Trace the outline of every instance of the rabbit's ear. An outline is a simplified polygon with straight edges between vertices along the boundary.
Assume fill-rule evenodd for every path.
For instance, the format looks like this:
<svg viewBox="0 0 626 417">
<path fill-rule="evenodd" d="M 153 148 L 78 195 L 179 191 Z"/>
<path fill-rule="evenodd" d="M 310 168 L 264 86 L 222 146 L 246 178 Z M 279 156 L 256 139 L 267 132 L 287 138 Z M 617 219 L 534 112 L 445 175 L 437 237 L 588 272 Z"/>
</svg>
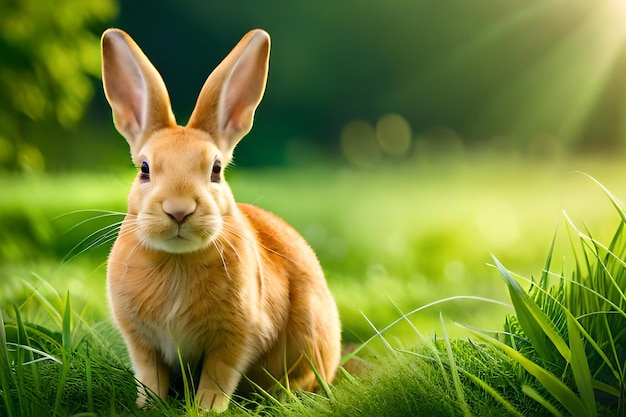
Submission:
<svg viewBox="0 0 626 417">
<path fill-rule="evenodd" d="M 187 126 L 206 131 L 211 135 L 221 151 L 227 158 L 231 157 L 233 149 L 243 136 L 249 132 L 251 128 L 255 111 L 263 95 L 267 78 L 270 43 L 270 36 L 262 30 L 257 29 L 246 34 L 230 53 L 211 74 L 206 81 L 201 91 L 194 110 Z"/>
<path fill-rule="evenodd" d="M 114 122 L 117 129 L 126 139 L 130 145 L 133 158 L 143 144 L 149 132 L 176 124 L 167 90 L 161 76 L 141 50 L 128 34 L 118 29 L 109 29 L 102 35 L 102 72 L 105 95 L 113 111 Z"/>
</svg>

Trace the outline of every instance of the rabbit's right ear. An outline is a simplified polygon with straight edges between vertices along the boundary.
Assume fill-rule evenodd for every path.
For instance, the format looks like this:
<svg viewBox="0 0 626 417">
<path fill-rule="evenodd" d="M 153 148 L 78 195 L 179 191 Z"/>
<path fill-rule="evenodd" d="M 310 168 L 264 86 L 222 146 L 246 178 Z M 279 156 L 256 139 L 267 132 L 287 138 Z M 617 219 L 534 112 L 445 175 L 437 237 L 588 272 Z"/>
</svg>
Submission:
<svg viewBox="0 0 626 417">
<path fill-rule="evenodd" d="M 133 158 L 137 157 L 137 153 L 150 132 L 166 127 L 176 126 L 167 90 L 161 76 L 131 37 L 123 31 L 118 29 L 107 29 L 102 36 L 102 72 L 105 95 L 113 111 L 114 123 L 117 129 L 125 138 L 129 144 Z"/>
<path fill-rule="evenodd" d="M 247 33 L 228 55 L 208 77 L 201 91 L 187 126 L 205 131 L 209 133 L 227 159 L 231 157 L 234 147 L 245 134 L 251 129 L 255 111 L 264 93 L 268 72 L 268 65 L 270 45 L 270 37 L 265 31 L 258 29 Z"/>
</svg>

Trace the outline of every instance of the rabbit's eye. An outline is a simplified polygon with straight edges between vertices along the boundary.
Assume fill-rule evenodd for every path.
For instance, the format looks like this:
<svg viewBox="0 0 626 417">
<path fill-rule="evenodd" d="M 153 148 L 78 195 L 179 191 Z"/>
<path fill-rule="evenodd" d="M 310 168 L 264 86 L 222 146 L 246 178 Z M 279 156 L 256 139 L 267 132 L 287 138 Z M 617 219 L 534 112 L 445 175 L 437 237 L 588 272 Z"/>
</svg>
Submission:
<svg viewBox="0 0 626 417">
<path fill-rule="evenodd" d="M 140 179 L 143 181 L 149 181 L 150 179 L 150 173 L 149 166 L 147 162 L 143 161 L 140 169 L 141 170 Z"/>
<path fill-rule="evenodd" d="M 220 176 L 222 168 L 221 166 L 221 162 L 218 160 L 216 160 L 213 165 L 211 175 L 211 182 L 220 182 Z"/>
</svg>

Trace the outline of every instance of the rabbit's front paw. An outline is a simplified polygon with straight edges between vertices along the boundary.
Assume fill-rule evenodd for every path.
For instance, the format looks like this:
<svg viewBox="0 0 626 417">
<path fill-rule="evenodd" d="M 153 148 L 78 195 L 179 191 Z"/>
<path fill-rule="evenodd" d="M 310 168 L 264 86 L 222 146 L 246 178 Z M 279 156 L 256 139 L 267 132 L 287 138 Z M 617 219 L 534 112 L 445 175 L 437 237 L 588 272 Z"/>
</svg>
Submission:
<svg viewBox="0 0 626 417">
<path fill-rule="evenodd" d="M 216 391 L 206 390 L 203 392 L 198 392 L 198 398 L 200 398 L 200 405 L 202 409 L 215 411 L 219 413 L 226 411 L 229 405 L 229 399 L 222 391 Z"/>
<path fill-rule="evenodd" d="M 139 409 L 148 409 L 147 394 L 143 387 L 139 387 L 141 388 L 138 388 L 138 395 L 136 400 L 136 404 Z"/>
</svg>

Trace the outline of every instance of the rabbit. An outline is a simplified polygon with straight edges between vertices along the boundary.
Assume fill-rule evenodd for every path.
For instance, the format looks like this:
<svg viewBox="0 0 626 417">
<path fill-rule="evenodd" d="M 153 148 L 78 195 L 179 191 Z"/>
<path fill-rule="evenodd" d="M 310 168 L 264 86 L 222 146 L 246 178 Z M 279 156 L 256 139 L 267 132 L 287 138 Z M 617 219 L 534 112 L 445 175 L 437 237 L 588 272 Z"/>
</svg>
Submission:
<svg viewBox="0 0 626 417">
<path fill-rule="evenodd" d="M 171 379 L 183 367 L 200 371 L 195 396 L 203 409 L 225 411 L 235 390 L 244 385 L 270 390 L 281 384 L 292 389 L 313 390 L 319 388 L 318 378 L 331 383 L 338 369 L 341 353 L 341 327 L 337 307 L 314 251 L 292 227 L 270 212 L 249 204 L 236 203 L 223 174 L 237 144 L 251 129 L 255 111 L 264 93 L 269 63 L 270 37 L 261 29 L 248 32 L 207 78 L 186 127 L 177 125 L 163 79 L 133 39 L 121 29 L 108 29 L 102 35 L 102 70 L 104 93 L 112 109 L 115 126 L 129 144 L 132 159 L 138 170 L 128 198 L 128 209 L 109 256 L 107 267 L 107 291 L 111 312 L 126 344 L 138 384 L 137 406 L 146 407 L 149 390 L 166 399 Z"/>
</svg>

